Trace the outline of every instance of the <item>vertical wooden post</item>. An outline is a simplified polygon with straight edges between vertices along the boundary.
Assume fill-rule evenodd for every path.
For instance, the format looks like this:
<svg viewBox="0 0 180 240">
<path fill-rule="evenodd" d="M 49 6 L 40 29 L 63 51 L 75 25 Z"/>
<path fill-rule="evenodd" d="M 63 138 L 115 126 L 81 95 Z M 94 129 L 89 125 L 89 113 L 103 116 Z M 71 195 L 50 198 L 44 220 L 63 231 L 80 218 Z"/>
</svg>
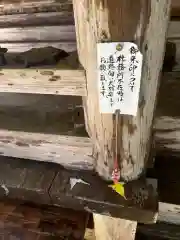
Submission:
<svg viewBox="0 0 180 240">
<path fill-rule="evenodd" d="M 139 106 L 137 117 L 127 116 L 122 116 L 119 121 L 118 126 L 121 139 L 119 146 L 119 150 L 121 173 L 121 177 L 126 181 L 138 178 L 145 168 L 149 153 L 153 116 L 158 88 L 159 78 L 163 60 L 165 40 L 171 0 L 99 0 L 73 0 L 74 11 L 79 58 L 86 71 L 88 96 L 84 100 L 84 105 L 87 130 L 94 144 L 94 148 L 93 153 L 96 160 L 96 170 L 101 177 L 108 180 L 112 172 L 113 166 L 114 123 L 112 114 L 99 114 L 97 82 L 97 60 L 96 43 L 103 41 L 134 41 L 139 47 L 143 55 L 143 65 Z M 109 219 L 108 223 L 101 218 L 101 226 L 112 226 L 115 219 Z M 111 239 L 107 236 L 103 235 L 96 239 Z M 123 237 L 121 239 L 127 239 L 129 238 Z M 97 222 L 96 216 L 94 221 Z"/>
</svg>

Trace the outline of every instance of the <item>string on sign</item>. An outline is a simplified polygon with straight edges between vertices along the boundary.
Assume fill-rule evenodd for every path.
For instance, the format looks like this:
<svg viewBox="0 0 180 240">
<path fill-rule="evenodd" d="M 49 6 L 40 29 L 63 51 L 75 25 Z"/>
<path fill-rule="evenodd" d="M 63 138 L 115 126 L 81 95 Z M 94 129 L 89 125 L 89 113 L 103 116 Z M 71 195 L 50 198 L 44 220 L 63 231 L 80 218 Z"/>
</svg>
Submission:
<svg viewBox="0 0 180 240">
<path fill-rule="evenodd" d="M 115 133 L 115 147 L 114 162 L 114 168 L 112 174 L 112 179 L 114 183 L 115 184 L 119 182 L 120 178 L 120 170 L 118 162 L 118 131 L 119 115 L 120 115 L 119 111 L 116 111 L 115 114 L 115 124 L 116 128 Z"/>
</svg>

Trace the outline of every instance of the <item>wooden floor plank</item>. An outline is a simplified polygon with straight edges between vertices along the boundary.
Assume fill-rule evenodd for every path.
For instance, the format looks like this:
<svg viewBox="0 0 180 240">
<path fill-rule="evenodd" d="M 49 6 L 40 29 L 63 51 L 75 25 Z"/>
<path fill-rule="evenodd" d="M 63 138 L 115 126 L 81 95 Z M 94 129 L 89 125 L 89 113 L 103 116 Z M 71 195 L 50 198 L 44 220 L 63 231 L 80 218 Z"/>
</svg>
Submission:
<svg viewBox="0 0 180 240">
<path fill-rule="evenodd" d="M 66 1 L 60 0 L 62 1 L 50 0 L 36 1 L 32 0 L 34 1 L 9 1 L 7 2 L 3 1 L 0 5 L 0 15 L 16 14 L 23 13 L 29 13 L 48 12 L 60 12 L 65 11 L 72 12 L 72 2 L 70 1 Z"/>
<path fill-rule="evenodd" d="M 34 94 L 46 94 L 61 95 L 82 96 L 86 96 L 86 81 L 85 74 L 84 70 L 76 70 L 70 69 L 68 70 L 64 69 L 60 69 L 52 67 L 53 68 L 29 69 L 1 69 L 1 85 L 0 91 L 3 92 L 27 93 Z"/>
</svg>

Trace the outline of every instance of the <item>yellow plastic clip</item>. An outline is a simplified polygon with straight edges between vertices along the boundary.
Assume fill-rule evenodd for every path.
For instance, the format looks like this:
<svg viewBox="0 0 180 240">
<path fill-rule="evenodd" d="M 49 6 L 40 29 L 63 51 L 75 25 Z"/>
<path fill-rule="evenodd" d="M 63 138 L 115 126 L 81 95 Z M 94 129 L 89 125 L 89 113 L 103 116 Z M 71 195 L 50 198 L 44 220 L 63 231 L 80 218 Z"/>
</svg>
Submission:
<svg viewBox="0 0 180 240">
<path fill-rule="evenodd" d="M 127 200 L 125 195 L 124 184 L 125 183 L 120 182 L 116 182 L 118 183 L 115 183 L 111 185 L 108 186 L 110 187 L 120 195 Z"/>
</svg>

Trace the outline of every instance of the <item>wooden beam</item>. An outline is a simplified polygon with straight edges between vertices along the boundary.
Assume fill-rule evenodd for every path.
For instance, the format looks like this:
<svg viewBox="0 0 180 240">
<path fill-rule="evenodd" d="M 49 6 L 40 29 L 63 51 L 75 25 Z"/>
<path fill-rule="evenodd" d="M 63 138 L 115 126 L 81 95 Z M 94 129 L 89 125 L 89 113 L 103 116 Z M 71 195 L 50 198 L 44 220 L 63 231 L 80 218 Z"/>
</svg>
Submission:
<svg viewBox="0 0 180 240">
<path fill-rule="evenodd" d="M 91 170 L 94 169 L 94 161 L 92 157 L 91 158 L 92 152 L 92 146 L 91 142 L 88 138 L 64 136 L 48 134 L 37 133 L 17 131 L 13 131 L 0 129 L 0 156 L 11 156 L 19 158 L 28 159 L 39 161 L 54 162 L 66 167 L 66 168 L 83 169 L 87 169 Z"/>
<path fill-rule="evenodd" d="M 38 13 L 20 14 L 4 15 L 0 15 L 0 26 L 1 28 L 12 27 L 18 27 L 37 26 L 47 26 L 52 25 L 50 26 L 57 25 L 67 25 L 74 24 L 73 12 L 63 11 L 61 12 L 52 12 Z"/>
<path fill-rule="evenodd" d="M 55 0 L 51 0 L 33 1 L 15 1 L 11 0 L 7 2 L 5 2 L 5 1 L 0 4 L 0 15 L 8 15 L 21 13 L 21 14 L 25 13 L 29 13 L 48 12 L 60 12 L 65 11 L 72 12 L 72 2 L 68 1 L 65 2 L 62 0 L 58 2 Z"/>
<path fill-rule="evenodd" d="M 83 70 L 63 70 L 56 68 L 39 68 L 29 69 L 23 68 L 25 69 L 1 69 L 0 74 L 1 76 L 0 91 L 3 92 L 30 93 L 37 94 L 46 94 L 65 95 L 86 96 L 86 80 L 85 75 Z"/>
<path fill-rule="evenodd" d="M 156 222 L 158 213 L 158 209 L 157 194 L 155 190 L 152 185 L 143 180 L 136 180 L 125 184 L 125 192 L 127 199 L 125 199 L 118 194 L 109 187 L 108 188 L 108 183 L 103 180 L 98 176 L 89 171 L 75 171 L 65 170 L 59 169 L 59 171 L 55 178 L 50 190 L 50 195 L 52 199 L 53 204 L 78 209 L 83 209 L 87 211 L 92 213 L 99 214 L 107 216 L 105 222 L 109 222 L 113 227 L 113 219 L 116 223 L 115 226 L 117 226 L 119 219 L 119 224 L 124 222 L 118 218 L 126 219 L 132 221 L 137 221 L 143 223 L 152 223 Z M 130 224 L 130 222 L 124 221 L 127 228 L 129 224 L 133 227 L 134 224 Z M 102 219 L 102 216 L 96 215 L 96 220 L 99 221 L 98 216 Z M 103 235 L 105 240 L 108 236 Z M 102 222 L 102 228 L 105 223 Z M 97 189 L 101 189 L 101 191 L 97 191 Z M 123 231 L 119 233 L 123 235 Z M 128 230 L 131 231 L 131 226 Z M 96 221 L 95 224 L 96 229 Z"/>
<path fill-rule="evenodd" d="M 119 217 L 132 220 L 138 219 L 139 222 L 152 223 L 156 221 L 158 211 L 157 204 L 157 195 L 155 200 L 154 196 L 155 192 L 152 186 L 144 181 L 138 180 L 126 184 L 125 189 L 127 200 L 120 196 L 109 187 L 107 182 L 104 181 L 92 171 L 65 169 L 58 164 L 44 162 L 40 162 L 20 159 L 15 159 L 1 156 L 0 159 L 1 164 L 0 173 L 0 198 L 7 198 L 16 200 L 22 200 L 33 203 L 40 204 L 40 203 L 64 207 L 76 210 L 81 210 L 92 213 L 102 214 L 108 217 L 114 217 L 118 220 Z M 101 191 L 97 191 L 97 189 L 101 189 Z"/>
<path fill-rule="evenodd" d="M 180 34 L 180 30 L 179 21 L 170 21 L 168 29 L 168 36 L 167 34 L 168 39 L 175 39 L 179 38 Z"/>
<path fill-rule="evenodd" d="M 6 42 L 4 43 L 13 42 L 22 42 L 49 41 L 75 41 L 75 37 L 74 26 L 72 25 L 61 25 L 59 26 L 38 26 L 28 27 L 8 28 L 0 28 L 0 42 Z"/>
</svg>

